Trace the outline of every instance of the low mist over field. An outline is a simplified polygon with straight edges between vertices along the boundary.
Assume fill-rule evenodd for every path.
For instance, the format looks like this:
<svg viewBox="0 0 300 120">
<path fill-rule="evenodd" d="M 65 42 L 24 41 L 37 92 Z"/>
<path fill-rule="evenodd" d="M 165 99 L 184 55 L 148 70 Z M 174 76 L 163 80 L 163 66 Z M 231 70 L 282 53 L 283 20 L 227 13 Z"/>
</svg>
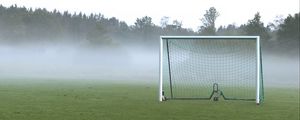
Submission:
<svg viewBox="0 0 300 120">
<path fill-rule="evenodd" d="M 150 83 L 154 84 L 158 82 L 159 71 L 159 61 L 158 47 L 148 47 L 144 45 L 137 45 L 129 46 L 131 45 L 112 47 L 89 48 L 66 44 L 33 44 L 31 45 L 19 45 L 17 46 L 1 45 L 0 50 L 1 57 L 0 62 L 0 78 L 2 79 L 6 78 L 21 79 L 25 78 L 44 79 L 58 79 L 62 80 L 66 79 L 81 80 L 86 80 L 91 79 L 99 81 L 125 82 Z M 297 87 L 299 78 L 299 59 L 295 57 L 281 56 L 279 54 L 263 54 L 263 68 L 265 84 L 267 86 L 288 86 Z"/>
<path fill-rule="evenodd" d="M 0 72 L 1 78 L 36 78 L 77 79 L 87 79 L 110 80 L 131 80 L 135 81 L 137 80 L 145 82 L 147 80 L 152 80 L 157 77 L 158 59 L 158 53 L 152 49 L 147 49 L 140 46 L 122 46 L 108 47 L 102 46 L 98 48 L 90 48 L 67 44 L 34 44 L 30 45 L 7 46 L 1 45 L 0 50 L 1 57 L 0 62 Z"/>
</svg>

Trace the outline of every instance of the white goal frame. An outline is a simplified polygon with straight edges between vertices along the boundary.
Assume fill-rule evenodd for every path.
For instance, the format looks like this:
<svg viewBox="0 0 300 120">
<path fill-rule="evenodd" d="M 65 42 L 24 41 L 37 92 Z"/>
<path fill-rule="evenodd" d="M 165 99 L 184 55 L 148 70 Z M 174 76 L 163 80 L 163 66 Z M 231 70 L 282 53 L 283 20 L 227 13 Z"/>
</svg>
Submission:
<svg viewBox="0 0 300 120">
<path fill-rule="evenodd" d="M 256 86 L 256 100 L 255 98 L 256 104 L 260 104 L 260 95 L 261 87 L 260 89 L 261 83 L 260 84 L 261 74 L 261 58 L 260 41 L 260 37 L 258 36 L 160 36 L 160 44 L 159 63 L 159 101 L 163 101 L 164 100 L 163 91 L 163 48 L 164 44 L 163 40 L 166 39 L 204 39 L 209 38 L 213 40 L 214 38 L 217 39 L 229 39 L 231 38 L 236 39 L 240 38 L 243 39 L 247 39 L 256 40 L 256 46 L 257 64 L 257 70 L 256 77 L 257 75 Z"/>
</svg>

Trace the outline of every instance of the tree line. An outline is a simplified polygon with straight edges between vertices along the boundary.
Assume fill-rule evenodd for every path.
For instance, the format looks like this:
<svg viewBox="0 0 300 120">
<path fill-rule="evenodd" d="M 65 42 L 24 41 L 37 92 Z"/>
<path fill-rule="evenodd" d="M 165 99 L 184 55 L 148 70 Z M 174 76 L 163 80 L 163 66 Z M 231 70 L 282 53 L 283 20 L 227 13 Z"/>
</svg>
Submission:
<svg viewBox="0 0 300 120">
<path fill-rule="evenodd" d="M 93 14 L 87 15 L 81 12 L 72 14 L 67 11 L 61 12 L 56 10 L 50 11 L 40 8 L 36 9 L 21 7 L 14 5 L 9 7 L 5 7 L 0 4 L 0 41 L 9 42 L 27 42 L 31 41 L 38 42 L 48 41 L 52 42 L 69 40 L 75 42 L 80 42 L 88 44 L 98 45 L 105 44 L 112 44 L 116 40 L 120 40 L 118 39 L 140 42 L 138 41 L 151 43 L 151 40 L 160 38 L 156 36 L 163 35 L 178 34 L 193 35 L 196 33 L 190 29 L 186 29 L 181 27 L 183 25 L 168 25 L 164 28 L 156 25 L 152 22 L 152 18 L 147 16 L 141 18 L 137 18 L 135 24 L 130 26 L 125 22 L 121 21 L 114 17 L 110 18 L 106 18 L 103 14 Z"/>
<path fill-rule="evenodd" d="M 76 42 L 89 45 L 104 45 L 113 44 L 117 41 L 127 43 L 133 42 L 147 44 L 156 44 L 159 35 L 258 35 L 261 37 L 263 45 L 270 49 L 284 46 L 288 46 L 287 49 L 299 49 L 299 12 L 293 15 L 289 15 L 285 18 L 276 19 L 274 22 L 266 25 L 261 21 L 261 16 L 258 11 L 251 20 L 250 18 L 246 23 L 239 26 L 232 24 L 216 27 L 215 23 L 220 13 L 213 7 L 207 10 L 200 22 L 202 24 L 197 31 L 182 27 L 182 22 L 175 20 L 170 23 L 169 18 L 165 16 L 161 18 L 160 25 L 155 25 L 153 22 L 151 17 L 147 16 L 141 18 L 137 18 L 134 25 L 129 25 L 125 22 L 114 17 L 106 18 L 102 13 L 85 15 L 84 13 L 71 13 L 67 11 L 61 12 L 57 10 L 49 11 L 45 9 L 41 8 L 34 9 L 30 8 L 20 7 L 14 5 L 7 7 L 0 5 L 0 41 L 10 43 L 19 43 L 32 41 L 35 42 L 56 42 L 67 41 Z"/>
</svg>

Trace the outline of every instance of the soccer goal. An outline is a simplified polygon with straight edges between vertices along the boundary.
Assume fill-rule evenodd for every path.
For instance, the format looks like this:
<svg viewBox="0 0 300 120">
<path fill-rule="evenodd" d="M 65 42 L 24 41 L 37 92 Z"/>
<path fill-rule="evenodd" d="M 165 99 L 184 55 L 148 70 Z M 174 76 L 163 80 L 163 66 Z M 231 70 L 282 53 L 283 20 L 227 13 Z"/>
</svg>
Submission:
<svg viewBox="0 0 300 120">
<path fill-rule="evenodd" d="M 261 103 L 264 98 L 262 67 L 262 61 L 259 36 L 160 36 L 160 66 L 159 89 L 159 101 L 170 100 L 212 100 L 216 101 L 221 100 L 235 100 L 256 101 L 257 104 Z"/>
</svg>

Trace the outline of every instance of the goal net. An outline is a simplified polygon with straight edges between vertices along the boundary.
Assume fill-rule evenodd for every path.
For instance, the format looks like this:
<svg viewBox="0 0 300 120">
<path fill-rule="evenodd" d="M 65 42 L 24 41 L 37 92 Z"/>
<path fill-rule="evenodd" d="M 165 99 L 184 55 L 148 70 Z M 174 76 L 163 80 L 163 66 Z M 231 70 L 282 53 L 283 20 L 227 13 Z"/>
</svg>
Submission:
<svg viewBox="0 0 300 120">
<path fill-rule="evenodd" d="M 159 100 L 161 101 L 165 100 L 188 99 L 219 100 L 217 99 L 232 100 L 252 100 L 259 104 L 263 99 L 263 87 L 261 59 L 259 36 L 161 36 L 160 47 L 160 69 Z"/>
</svg>

